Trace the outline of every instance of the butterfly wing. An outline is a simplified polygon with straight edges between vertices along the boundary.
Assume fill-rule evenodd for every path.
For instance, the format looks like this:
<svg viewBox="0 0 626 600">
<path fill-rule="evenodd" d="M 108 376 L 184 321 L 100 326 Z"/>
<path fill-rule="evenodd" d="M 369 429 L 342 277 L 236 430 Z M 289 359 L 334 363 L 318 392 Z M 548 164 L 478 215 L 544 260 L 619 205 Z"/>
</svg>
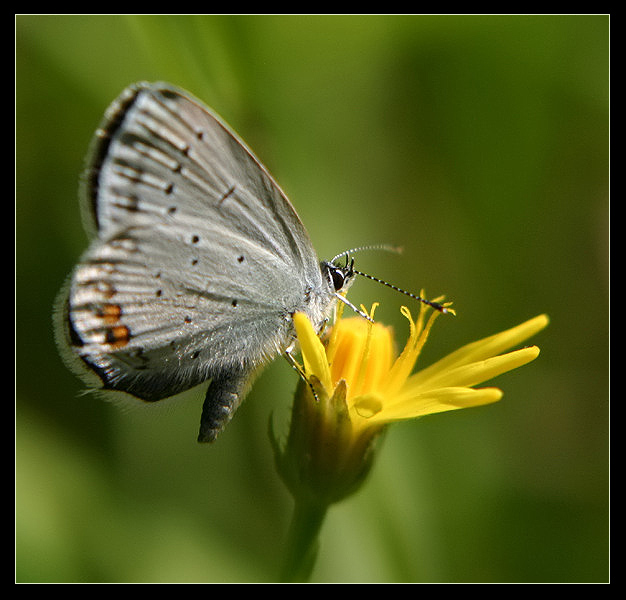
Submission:
<svg viewBox="0 0 626 600">
<path fill-rule="evenodd" d="M 305 310 L 314 322 L 321 323 L 332 303 L 332 296 L 307 233 L 289 201 L 259 161 L 223 123 L 197 100 L 166 84 L 139 84 L 129 87 L 110 107 L 95 137 L 83 192 L 88 222 L 97 236 L 75 270 L 66 293 L 65 339 L 75 355 L 99 378 L 103 388 L 124 391 L 148 401 L 163 399 L 213 377 L 203 415 L 205 438 L 212 438 L 235 409 L 254 370 L 289 345 L 293 339 L 292 312 Z"/>
</svg>

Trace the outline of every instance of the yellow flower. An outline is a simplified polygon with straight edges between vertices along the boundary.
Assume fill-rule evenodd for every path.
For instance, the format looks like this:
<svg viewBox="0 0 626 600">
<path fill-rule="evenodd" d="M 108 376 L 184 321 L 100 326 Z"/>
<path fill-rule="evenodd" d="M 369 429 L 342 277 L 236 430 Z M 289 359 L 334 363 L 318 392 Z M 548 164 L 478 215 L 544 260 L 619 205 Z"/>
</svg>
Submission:
<svg viewBox="0 0 626 600">
<path fill-rule="evenodd" d="M 492 387 L 477 388 L 476 386 L 498 375 L 528 363 L 538 357 L 539 349 L 533 346 L 505 353 L 545 327 L 548 322 L 547 316 L 541 315 L 510 329 L 464 346 L 428 367 L 411 374 L 439 312 L 422 305 L 415 321 L 406 306 L 400 310 L 409 322 L 409 337 L 403 350 L 397 358 L 393 353 L 394 342 L 392 328 L 358 317 L 338 319 L 323 344 L 305 315 L 297 312 L 294 321 L 302 354 L 304 377 L 296 395 L 290 432 L 285 448 L 277 454 L 277 462 L 284 479 L 294 495 L 306 497 L 308 502 L 329 504 L 346 496 L 359 485 L 371 465 L 372 443 L 388 423 L 429 414 L 492 403 L 502 398 L 502 390 Z M 373 319 L 375 304 L 370 314 Z"/>
</svg>

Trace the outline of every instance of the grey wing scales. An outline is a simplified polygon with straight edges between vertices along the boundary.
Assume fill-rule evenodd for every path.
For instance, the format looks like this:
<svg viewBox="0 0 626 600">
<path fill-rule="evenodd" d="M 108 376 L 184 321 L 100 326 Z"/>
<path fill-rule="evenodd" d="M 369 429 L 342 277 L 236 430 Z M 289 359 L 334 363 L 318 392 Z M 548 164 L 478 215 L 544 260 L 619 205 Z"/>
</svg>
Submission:
<svg viewBox="0 0 626 600">
<path fill-rule="evenodd" d="M 291 204 L 265 169 L 235 134 L 203 105 L 166 84 L 140 84 L 130 88 L 111 106 L 91 152 L 93 161 L 86 175 L 85 204 L 101 238 L 107 238 L 110 233 L 131 223 L 150 223 L 164 214 L 182 212 L 187 220 L 196 220 L 198 227 L 204 221 L 223 220 L 226 229 L 240 233 L 297 268 L 295 273 L 310 273 L 319 263 L 307 233 Z"/>
<path fill-rule="evenodd" d="M 281 344 L 289 325 L 281 303 L 259 300 L 244 283 L 257 266 L 250 256 L 240 262 L 227 244 L 203 250 L 199 242 L 192 249 L 174 235 L 178 228 L 171 226 L 158 228 L 134 227 L 120 233 L 106 243 L 97 242 L 83 258 L 74 275 L 69 295 L 69 322 L 76 352 L 100 377 L 105 387 L 125 391 L 143 399 L 152 401 L 167 397 L 196 385 L 218 372 L 258 366 L 282 350 Z"/>
</svg>

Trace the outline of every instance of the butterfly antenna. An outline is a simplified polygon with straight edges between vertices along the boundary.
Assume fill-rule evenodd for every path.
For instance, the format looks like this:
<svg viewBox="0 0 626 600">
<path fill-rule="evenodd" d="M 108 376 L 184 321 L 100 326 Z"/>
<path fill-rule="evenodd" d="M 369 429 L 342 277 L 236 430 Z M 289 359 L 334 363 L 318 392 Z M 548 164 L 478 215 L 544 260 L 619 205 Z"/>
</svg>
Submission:
<svg viewBox="0 0 626 600">
<path fill-rule="evenodd" d="M 438 302 L 430 301 L 412 293 L 402 289 L 388 282 L 363 272 L 353 269 L 354 273 L 384 285 L 394 290 L 412 298 L 431 307 L 440 312 L 445 314 L 448 313 L 454 314 L 455 313 Z"/>
<path fill-rule="evenodd" d="M 376 244 L 370 245 L 362 246 L 346 250 L 332 258 L 330 262 L 333 263 L 339 258 L 343 256 L 349 257 L 350 254 L 361 251 L 366 250 L 382 250 L 392 252 L 399 254 L 402 253 L 403 249 L 402 247 L 385 244 Z"/>
<path fill-rule="evenodd" d="M 453 310 L 447 308 L 439 303 L 425 299 L 417 295 L 402 289 L 388 282 L 376 277 L 352 268 L 353 273 L 369 279 L 384 285 L 415 300 L 427 305 L 440 312 L 446 314 L 455 314 Z M 330 262 L 334 264 L 336 260 L 344 256 L 346 257 L 346 266 L 350 258 L 350 254 L 364 250 L 382 250 L 392 252 L 399 254 L 403 251 L 402 247 L 384 244 L 369 245 L 361 246 L 344 251 L 333 258 Z M 343 296 L 339 294 L 335 294 L 335 296 L 362 316 L 372 321 L 372 319 L 352 304 Z"/>
</svg>

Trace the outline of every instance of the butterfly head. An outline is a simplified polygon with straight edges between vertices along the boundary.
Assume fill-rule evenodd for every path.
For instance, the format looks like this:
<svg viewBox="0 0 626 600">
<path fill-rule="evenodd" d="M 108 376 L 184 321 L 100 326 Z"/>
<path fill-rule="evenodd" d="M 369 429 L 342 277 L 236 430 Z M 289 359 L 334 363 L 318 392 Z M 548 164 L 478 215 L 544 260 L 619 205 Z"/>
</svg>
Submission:
<svg viewBox="0 0 626 600">
<path fill-rule="evenodd" d="M 336 264 L 336 259 L 331 262 L 325 261 L 322 264 L 322 269 L 326 276 L 331 290 L 336 293 L 342 292 L 346 292 L 354 280 L 355 274 L 354 267 L 354 259 L 349 257 L 347 253 L 345 265 Z"/>
</svg>

